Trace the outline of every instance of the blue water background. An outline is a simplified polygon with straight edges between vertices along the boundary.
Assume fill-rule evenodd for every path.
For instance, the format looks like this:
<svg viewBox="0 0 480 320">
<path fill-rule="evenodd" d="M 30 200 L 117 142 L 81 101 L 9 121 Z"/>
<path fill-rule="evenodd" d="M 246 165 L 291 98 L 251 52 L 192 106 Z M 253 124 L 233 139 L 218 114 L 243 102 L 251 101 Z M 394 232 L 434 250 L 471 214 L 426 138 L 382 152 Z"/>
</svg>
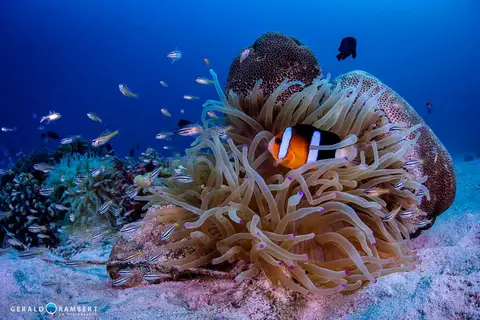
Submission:
<svg viewBox="0 0 480 320">
<path fill-rule="evenodd" d="M 139 142 L 143 151 L 148 145 L 166 154 L 162 147 L 169 144 L 181 152 L 193 139 L 180 137 L 168 142 L 155 140 L 155 133 L 174 129 L 183 109 L 186 113 L 183 118 L 199 122 L 203 101 L 217 98 L 214 87 L 195 84 L 195 77 L 209 75 L 203 59 L 208 58 L 224 87 L 231 61 L 242 49 L 252 44 L 263 32 L 276 31 L 295 36 L 313 50 L 324 72 L 335 76 L 356 69 L 368 71 L 395 90 L 415 108 L 454 155 L 480 152 L 478 133 L 480 108 L 477 98 L 479 88 L 479 21 L 480 3 L 476 1 L 265 1 L 254 0 L 232 1 L 130 1 L 56 0 L 32 1 L 0 0 L 0 126 L 18 127 L 17 133 L 0 133 L 0 143 L 8 148 L 27 151 L 44 147 L 38 128 L 40 119 L 32 119 L 32 112 L 42 116 L 53 110 L 62 113 L 63 118 L 46 128 L 64 136 L 79 134 L 91 140 L 107 128 L 121 131 L 112 141 L 117 154 L 124 155 Z M 335 58 L 340 41 L 348 35 L 358 39 L 357 58 L 338 62 Z M 126 83 L 132 91 L 139 94 L 139 100 L 122 96 L 118 89 L 118 83 Z M 176 47 L 183 52 L 183 58 L 173 64 L 165 55 Z M 91 111 L 104 118 L 104 125 L 89 120 L 85 114 Z M 199 96 L 202 100 L 188 101 L 181 98 L 186 94 Z M 425 102 L 433 101 L 433 112 L 427 116 Z M 160 113 L 161 107 L 170 110 L 173 118 L 167 118 Z M 160 87 L 159 80 L 167 81 L 169 88 Z M 57 145 L 57 141 L 48 143 L 52 150 Z"/>
</svg>

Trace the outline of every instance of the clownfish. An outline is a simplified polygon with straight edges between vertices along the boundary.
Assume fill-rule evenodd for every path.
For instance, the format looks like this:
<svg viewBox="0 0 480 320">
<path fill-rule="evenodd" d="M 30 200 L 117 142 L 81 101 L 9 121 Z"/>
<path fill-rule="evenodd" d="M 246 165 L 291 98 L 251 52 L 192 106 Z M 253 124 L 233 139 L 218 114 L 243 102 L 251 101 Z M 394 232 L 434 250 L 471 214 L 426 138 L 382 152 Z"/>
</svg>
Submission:
<svg viewBox="0 0 480 320">
<path fill-rule="evenodd" d="M 341 138 L 337 134 L 319 129 L 309 125 L 299 124 L 287 128 L 271 140 L 268 145 L 268 149 L 278 164 L 291 169 L 296 169 L 305 164 L 324 159 L 342 158 L 346 156 L 348 152 L 347 148 L 328 150 L 311 150 L 311 146 L 316 146 L 333 145 L 341 142 Z"/>
</svg>

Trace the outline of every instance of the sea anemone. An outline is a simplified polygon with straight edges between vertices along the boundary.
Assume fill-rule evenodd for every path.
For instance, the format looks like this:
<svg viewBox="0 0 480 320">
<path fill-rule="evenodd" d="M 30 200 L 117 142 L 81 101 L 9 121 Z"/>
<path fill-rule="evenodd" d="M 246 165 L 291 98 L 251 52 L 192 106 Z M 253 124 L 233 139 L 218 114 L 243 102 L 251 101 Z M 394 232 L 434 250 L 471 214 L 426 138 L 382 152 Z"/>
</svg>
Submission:
<svg viewBox="0 0 480 320">
<path fill-rule="evenodd" d="M 178 227 L 166 242 L 161 241 L 157 249 L 163 265 L 179 270 L 242 260 L 251 262 L 250 268 L 234 278 L 236 283 L 257 276 L 262 270 L 274 285 L 281 285 L 305 294 L 325 295 L 358 289 L 365 281 L 375 282 L 378 277 L 392 273 L 412 270 L 420 261 L 409 243 L 409 234 L 425 223 L 421 220 L 427 214 L 418 209 L 423 197 L 430 199 L 429 190 L 424 186 L 427 176 L 416 176 L 406 160 L 419 138 L 422 122 L 410 127 L 404 123 L 391 124 L 377 103 L 388 88 L 379 82 L 361 94 L 362 78 L 354 88 L 330 87 L 329 79 L 315 79 L 312 84 L 293 94 L 284 102 L 276 98 L 293 86 L 304 86 L 301 82 L 284 80 L 270 95 L 264 96 L 260 87 L 263 81 L 259 79 L 249 95 L 237 95 L 231 90 L 226 97 L 220 88 L 215 72 L 211 71 L 221 101 L 206 101 L 202 115 L 205 130 L 180 162 L 193 179 L 192 183 L 182 183 L 173 179 L 164 181 L 164 186 L 149 188 L 151 195 L 136 198 L 148 202 L 147 207 L 158 203 L 172 204 L 177 207 L 152 210 L 149 218 L 169 229 L 169 224 L 178 223 Z M 345 158 L 321 160 L 293 170 L 273 166 L 267 146 L 269 140 L 287 127 L 300 123 L 314 126 L 319 129 L 335 132 L 343 140 L 334 149 L 349 147 Z M 210 111 L 225 113 L 231 126 L 226 141 L 220 129 L 212 126 L 205 114 Z"/>
</svg>

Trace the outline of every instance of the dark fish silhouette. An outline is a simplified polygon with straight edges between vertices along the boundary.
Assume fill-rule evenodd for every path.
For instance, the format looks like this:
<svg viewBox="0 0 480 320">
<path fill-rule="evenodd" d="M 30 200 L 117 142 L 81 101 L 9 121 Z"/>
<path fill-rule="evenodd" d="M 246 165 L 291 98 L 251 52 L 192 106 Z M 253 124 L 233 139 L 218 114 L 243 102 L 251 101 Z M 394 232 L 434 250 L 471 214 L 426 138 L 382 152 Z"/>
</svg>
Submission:
<svg viewBox="0 0 480 320">
<path fill-rule="evenodd" d="M 431 112 L 433 107 L 433 103 L 430 101 L 429 100 L 426 104 L 428 113 L 429 115 Z"/>
<path fill-rule="evenodd" d="M 133 147 L 130 149 L 129 156 L 132 157 L 134 156 L 134 149 Z"/>
<path fill-rule="evenodd" d="M 356 56 L 356 53 L 357 41 L 355 38 L 351 37 L 347 37 L 342 40 L 339 48 L 337 50 L 341 52 L 336 56 L 338 60 L 338 61 L 343 60 L 345 60 L 348 56 L 352 55 L 352 56 L 355 60 Z"/>
<path fill-rule="evenodd" d="M 113 148 L 110 143 L 106 143 L 105 146 L 106 149 L 108 154 L 113 155 L 114 155 L 114 151 Z"/>
<path fill-rule="evenodd" d="M 177 125 L 177 126 L 181 128 L 186 126 L 189 125 L 194 124 L 191 121 L 183 119 L 180 119 Z"/>
<path fill-rule="evenodd" d="M 49 130 L 46 134 L 44 133 L 41 134 L 42 138 L 48 137 L 49 138 L 57 140 L 61 138 L 60 137 L 57 133 L 50 131 Z"/>
</svg>

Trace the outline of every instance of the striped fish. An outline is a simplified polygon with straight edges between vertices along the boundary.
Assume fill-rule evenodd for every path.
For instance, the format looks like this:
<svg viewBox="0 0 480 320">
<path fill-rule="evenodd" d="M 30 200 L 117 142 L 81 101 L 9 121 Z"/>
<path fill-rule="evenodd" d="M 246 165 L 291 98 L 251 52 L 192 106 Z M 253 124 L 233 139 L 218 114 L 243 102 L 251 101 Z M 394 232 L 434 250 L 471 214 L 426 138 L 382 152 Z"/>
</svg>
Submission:
<svg viewBox="0 0 480 320">
<path fill-rule="evenodd" d="M 131 187 L 126 190 L 126 196 L 130 199 L 134 199 L 138 194 L 139 190 L 135 187 Z"/>
<path fill-rule="evenodd" d="M 39 190 L 39 194 L 43 196 L 47 196 L 47 197 L 51 195 L 52 193 L 53 195 L 54 189 L 54 188 L 50 186 L 44 186 Z"/>
<path fill-rule="evenodd" d="M 416 222 L 415 225 L 421 228 L 422 227 L 424 227 L 430 224 L 431 222 L 431 220 L 424 220 L 422 221 Z"/>
<path fill-rule="evenodd" d="M 101 215 L 105 214 L 109 209 L 113 202 L 113 200 L 110 200 L 108 201 L 103 204 L 102 205 L 98 210 L 98 213 Z"/>
<path fill-rule="evenodd" d="M 163 253 L 164 252 L 160 252 L 152 256 L 148 257 L 147 261 L 150 263 L 155 263 Z"/>
<path fill-rule="evenodd" d="M 364 190 L 364 194 L 372 196 L 376 196 L 377 197 L 390 192 L 388 189 L 372 188 L 374 189 L 368 189 Z"/>
<path fill-rule="evenodd" d="M 168 239 L 179 225 L 179 223 L 174 223 L 166 228 L 161 234 L 161 240 L 165 241 L 166 240 Z"/>
<path fill-rule="evenodd" d="M 414 209 L 410 210 L 402 212 L 399 214 L 401 218 L 407 219 L 412 217 L 413 215 L 421 213 L 419 212 L 421 211 L 417 209 Z"/>
<path fill-rule="evenodd" d="M 18 255 L 22 259 L 31 259 L 36 257 L 39 256 L 43 255 L 44 252 L 42 250 L 36 249 L 31 249 L 24 251 Z"/>
<path fill-rule="evenodd" d="M 45 226 L 41 226 L 37 224 L 34 224 L 30 226 L 29 225 L 28 230 L 33 233 L 37 233 L 45 231 L 47 231 L 47 227 Z"/>
<path fill-rule="evenodd" d="M 140 229 L 144 226 L 144 223 L 132 223 L 123 227 L 119 232 L 125 235 L 129 235 L 128 234 L 134 233 Z"/>
<path fill-rule="evenodd" d="M 406 183 L 408 179 L 406 177 L 402 177 L 394 186 L 395 189 L 400 190 L 403 188 Z"/>
<path fill-rule="evenodd" d="M 113 286 L 122 286 L 129 280 L 133 277 L 133 272 L 132 274 L 124 276 L 122 276 L 112 282 Z"/>
<path fill-rule="evenodd" d="M 413 169 L 417 168 L 424 163 L 423 160 L 419 159 L 414 159 L 405 162 L 403 168 L 406 169 Z"/>
<path fill-rule="evenodd" d="M 425 192 L 421 189 L 419 189 L 415 194 L 415 196 L 419 197 L 423 197 L 425 196 Z"/>
<path fill-rule="evenodd" d="M 65 265 L 75 268 L 76 267 L 86 267 L 87 265 L 88 264 L 84 261 L 73 260 L 73 261 L 68 260 L 68 261 L 65 262 Z"/>
<path fill-rule="evenodd" d="M 149 179 L 152 181 L 157 178 L 162 169 L 162 167 L 156 167 L 158 168 L 154 169 L 149 176 Z"/>
<path fill-rule="evenodd" d="M 168 180 L 171 181 L 175 181 L 181 183 L 190 183 L 194 181 L 194 178 L 190 175 L 175 175 L 177 176 L 169 177 Z"/>
<path fill-rule="evenodd" d="M 105 171 L 105 167 L 103 164 L 101 167 L 96 169 L 91 173 L 92 177 L 96 177 L 98 176 Z"/>
<path fill-rule="evenodd" d="M 128 262 L 139 256 L 143 254 L 142 250 L 132 254 L 120 260 L 123 262 Z"/>
<path fill-rule="evenodd" d="M 171 278 L 171 276 L 172 275 L 159 272 L 150 272 L 143 275 L 143 280 L 148 281 L 156 281 Z"/>
</svg>

